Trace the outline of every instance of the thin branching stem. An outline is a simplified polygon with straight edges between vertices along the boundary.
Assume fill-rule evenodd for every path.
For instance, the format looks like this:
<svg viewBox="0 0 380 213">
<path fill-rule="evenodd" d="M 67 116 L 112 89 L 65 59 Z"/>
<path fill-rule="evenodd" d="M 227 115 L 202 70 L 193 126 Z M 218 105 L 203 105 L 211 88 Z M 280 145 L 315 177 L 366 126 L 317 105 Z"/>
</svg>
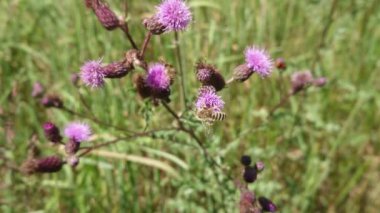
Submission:
<svg viewBox="0 0 380 213">
<path fill-rule="evenodd" d="M 149 30 L 146 35 L 141 49 L 140 56 L 142 58 L 144 58 L 145 53 L 148 45 L 152 37 L 152 34 Z"/>
<path fill-rule="evenodd" d="M 179 36 L 178 32 L 176 32 L 174 33 L 175 41 L 175 53 L 178 63 L 179 72 L 180 80 L 180 88 L 182 99 L 183 108 L 186 108 L 187 104 L 186 93 L 184 77 L 183 68 L 181 51 L 179 41 Z"/>
</svg>

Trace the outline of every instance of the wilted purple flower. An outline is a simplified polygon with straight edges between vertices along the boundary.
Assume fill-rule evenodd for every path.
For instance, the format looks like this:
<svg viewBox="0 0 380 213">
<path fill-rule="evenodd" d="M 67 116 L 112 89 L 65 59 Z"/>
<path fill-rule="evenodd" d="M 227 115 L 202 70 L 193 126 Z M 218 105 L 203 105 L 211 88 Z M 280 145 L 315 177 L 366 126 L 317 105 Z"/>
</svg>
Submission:
<svg viewBox="0 0 380 213">
<path fill-rule="evenodd" d="M 200 89 L 198 97 L 196 101 L 195 106 L 197 110 L 206 109 L 213 109 L 214 112 L 220 112 L 223 110 L 224 106 L 224 102 L 221 98 L 221 97 L 216 94 L 216 91 L 214 87 L 209 86 L 205 86 Z"/>
<path fill-rule="evenodd" d="M 255 47 L 250 47 L 246 49 L 245 54 L 245 60 L 247 65 L 252 71 L 256 72 L 263 77 L 265 77 L 271 74 L 272 64 L 272 60 L 266 51 L 267 50 L 257 48 Z"/>
<path fill-rule="evenodd" d="M 43 126 L 44 132 L 47 139 L 52 142 L 55 143 L 61 142 L 62 138 L 60 134 L 60 132 L 57 126 L 54 124 L 50 122 L 46 122 Z"/>
<path fill-rule="evenodd" d="M 97 60 L 99 61 L 89 61 L 87 62 L 81 67 L 80 72 L 80 76 L 82 80 L 85 84 L 94 88 L 98 87 L 102 87 L 104 84 L 104 70 L 102 66 L 101 60 Z"/>
<path fill-rule="evenodd" d="M 33 86 L 32 91 L 32 97 L 37 97 L 42 96 L 44 92 L 44 88 L 42 84 L 40 82 L 36 82 Z"/>
<path fill-rule="evenodd" d="M 173 31 L 177 31 L 184 30 L 188 25 L 191 22 L 192 18 L 191 12 L 189 8 L 184 1 L 180 0 L 163 0 L 163 1 L 160 5 L 156 7 L 157 11 L 156 16 L 159 22 L 166 27 L 167 30 Z"/>
<path fill-rule="evenodd" d="M 167 70 L 164 64 L 159 63 L 155 63 L 155 64 L 150 65 L 148 69 L 148 74 L 146 80 L 146 82 L 147 86 L 154 90 L 165 90 L 169 89 L 171 79 Z"/>
<path fill-rule="evenodd" d="M 80 142 L 88 140 L 91 134 L 91 129 L 87 124 L 78 122 L 73 122 L 69 124 L 68 124 L 65 129 L 64 132 L 65 136 L 72 140 L 76 142 Z"/>
<path fill-rule="evenodd" d="M 296 93 L 300 91 L 313 82 L 313 76 L 311 72 L 307 70 L 306 71 L 302 71 L 296 72 L 293 74 L 292 73 L 291 80 L 293 93 Z"/>
<path fill-rule="evenodd" d="M 322 77 L 315 79 L 313 82 L 314 85 L 318 87 L 322 87 L 326 85 L 327 82 L 327 78 L 323 77 Z"/>
</svg>

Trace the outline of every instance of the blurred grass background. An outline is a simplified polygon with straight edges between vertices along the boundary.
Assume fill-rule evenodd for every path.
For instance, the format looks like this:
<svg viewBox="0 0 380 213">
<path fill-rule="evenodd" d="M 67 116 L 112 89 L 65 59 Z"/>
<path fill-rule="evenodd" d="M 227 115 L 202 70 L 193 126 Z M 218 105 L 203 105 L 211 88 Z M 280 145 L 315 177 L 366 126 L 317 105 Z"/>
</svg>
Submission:
<svg viewBox="0 0 380 213">
<path fill-rule="evenodd" d="M 195 82 L 193 65 L 201 56 L 218 66 L 227 79 L 235 66 L 243 62 L 243 51 L 247 45 L 256 44 L 267 48 L 274 57 L 284 57 L 289 63 L 281 85 L 279 72 L 266 80 L 254 76 L 246 83 L 233 85 L 221 92 L 226 102 L 227 121 L 215 125 L 208 136 L 204 127 L 194 127 L 204 140 L 211 155 L 237 178 L 241 173 L 239 159 L 242 154 L 250 154 L 255 161 L 262 160 L 267 168 L 252 187 L 258 194 L 271 198 L 278 205 L 281 212 L 379 212 L 380 144 L 380 81 L 378 77 L 380 69 L 380 2 L 376 0 L 218 0 L 189 0 L 194 16 L 194 22 L 189 30 L 181 34 L 181 44 L 188 94 L 193 98 L 199 85 Z M 6 166 L 6 161 L 19 165 L 26 158 L 28 142 L 35 135 L 44 155 L 55 153 L 55 149 L 46 145 L 41 126 L 43 122 L 50 120 L 61 126 L 72 120 L 84 120 L 54 109 L 44 110 L 30 94 L 33 83 L 41 81 L 51 93 L 59 94 L 70 109 L 89 114 L 78 99 L 78 90 L 70 83 L 70 75 L 78 70 L 84 61 L 104 57 L 105 62 L 119 60 L 130 46 L 121 31 L 109 32 L 104 30 L 90 11 L 86 10 L 82 0 L 57 1 L 53 0 L 2 0 L 0 4 L 0 137 L 1 155 L 0 212 L 238 212 L 239 193 L 234 184 L 218 177 L 223 184 L 218 183 L 194 141 L 182 134 L 162 133 L 151 139 L 144 138 L 122 142 L 109 148 L 108 152 L 128 155 L 121 159 L 110 156 L 89 155 L 82 159 L 78 168 L 74 171 L 68 167 L 56 174 L 26 177 Z M 153 108 L 139 99 L 135 93 L 131 75 L 123 79 L 108 82 L 103 90 L 79 89 L 95 116 L 103 121 L 132 130 L 154 129 L 165 123 L 171 124 L 171 119 L 161 107 Z M 278 102 L 289 86 L 288 80 L 291 72 L 311 68 L 315 76 L 328 76 L 329 82 L 324 89 L 310 89 L 306 95 L 294 97 L 266 126 L 254 127 L 264 119 L 266 111 Z M 141 45 L 145 34 L 140 21 L 154 12 L 154 6 L 159 0 L 129 1 L 129 22 L 131 31 L 136 41 Z M 173 46 L 173 33 L 154 38 L 148 49 L 147 60 L 152 61 L 163 58 L 176 66 Z M 124 133 L 86 120 L 95 129 L 95 144 Z M 123 0 L 108 0 L 112 8 L 123 14 Z M 173 106 L 179 109 L 178 93 L 172 94 Z M 159 170 L 151 161 L 164 167 Z"/>
</svg>

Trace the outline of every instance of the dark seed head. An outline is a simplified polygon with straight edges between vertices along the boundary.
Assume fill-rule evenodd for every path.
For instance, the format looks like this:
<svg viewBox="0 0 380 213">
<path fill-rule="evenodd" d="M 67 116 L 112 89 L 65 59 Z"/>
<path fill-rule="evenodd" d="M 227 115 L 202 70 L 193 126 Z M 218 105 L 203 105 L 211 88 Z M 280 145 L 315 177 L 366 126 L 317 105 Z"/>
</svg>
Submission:
<svg viewBox="0 0 380 213">
<path fill-rule="evenodd" d="M 244 179 L 247 183 L 251 183 L 255 182 L 255 181 L 257 177 L 257 171 L 255 167 L 247 166 L 244 171 L 243 177 Z"/>
<path fill-rule="evenodd" d="M 270 200 L 264 197 L 259 197 L 258 199 L 259 203 L 262 208 L 263 211 L 266 212 L 276 212 L 277 210 L 277 208 L 275 204 Z"/>
<path fill-rule="evenodd" d="M 61 142 L 62 138 L 60 134 L 60 132 L 57 126 L 54 124 L 50 122 L 46 122 L 43 126 L 44 131 L 45 135 L 45 136 L 50 142 L 57 143 Z"/>
<path fill-rule="evenodd" d="M 243 155 L 241 158 L 241 164 L 245 166 L 249 166 L 251 163 L 251 157 L 246 155 Z"/>
</svg>

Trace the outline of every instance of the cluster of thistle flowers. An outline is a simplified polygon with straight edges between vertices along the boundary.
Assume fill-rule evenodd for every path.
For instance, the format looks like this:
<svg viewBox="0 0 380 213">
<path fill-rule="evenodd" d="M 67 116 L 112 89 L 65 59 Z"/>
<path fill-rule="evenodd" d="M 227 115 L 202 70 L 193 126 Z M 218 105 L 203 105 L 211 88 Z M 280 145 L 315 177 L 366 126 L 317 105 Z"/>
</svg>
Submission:
<svg viewBox="0 0 380 213">
<path fill-rule="evenodd" d="M 72 167 L 76 167 L 79 163 L 79 156 L 76 155 L 80 148 L 81 143 L 89 140 L 92 133 L 91 128 L 87 124 L 79 122 L 74 122 L 70 123 L 65 127 L 64 131 L 64 135 L 67 140 L 64 144 L 63 138 L 60 133 L 59 128 L 54 124 L 50 122 L 46 122 L 43 126 L 44 133 L 47 140 L 55 145 L 63 144 L 65 148 L 65 153 L 66 157 L 63 160 L 59 155 L 55 155 L 44 157 L 37 157 L 33 155 L 29 156 L 27 160 L 23 164 L 21 168 L 22 171 L 27 174 L 44 173 L 50 173 L 57 172 L 61 170 L 63 165 L 67 163 Z"/>
<path fill-rule="evenodd" d="M 273 212 L 277 212 L 277 206 L 270 200 L 264 197 L 260 197 L 256 198 L 256 196 L 254 192 L 248 190 L 248 184 L 252 184 L 256 181 L 258 173 L 262 172 L 264 169 L 264 164 L 261 162 L 256 162 L 252 167 L 252 161 L 250 157 L 246 155 L 241 157 L 241 163 L 244 167 L 243 176 L 245 183 L 244 185 L 240 187 L 241 192 L 241 196 L 239 205 L 241 213 L 252 213 Z"/>
</svg>

